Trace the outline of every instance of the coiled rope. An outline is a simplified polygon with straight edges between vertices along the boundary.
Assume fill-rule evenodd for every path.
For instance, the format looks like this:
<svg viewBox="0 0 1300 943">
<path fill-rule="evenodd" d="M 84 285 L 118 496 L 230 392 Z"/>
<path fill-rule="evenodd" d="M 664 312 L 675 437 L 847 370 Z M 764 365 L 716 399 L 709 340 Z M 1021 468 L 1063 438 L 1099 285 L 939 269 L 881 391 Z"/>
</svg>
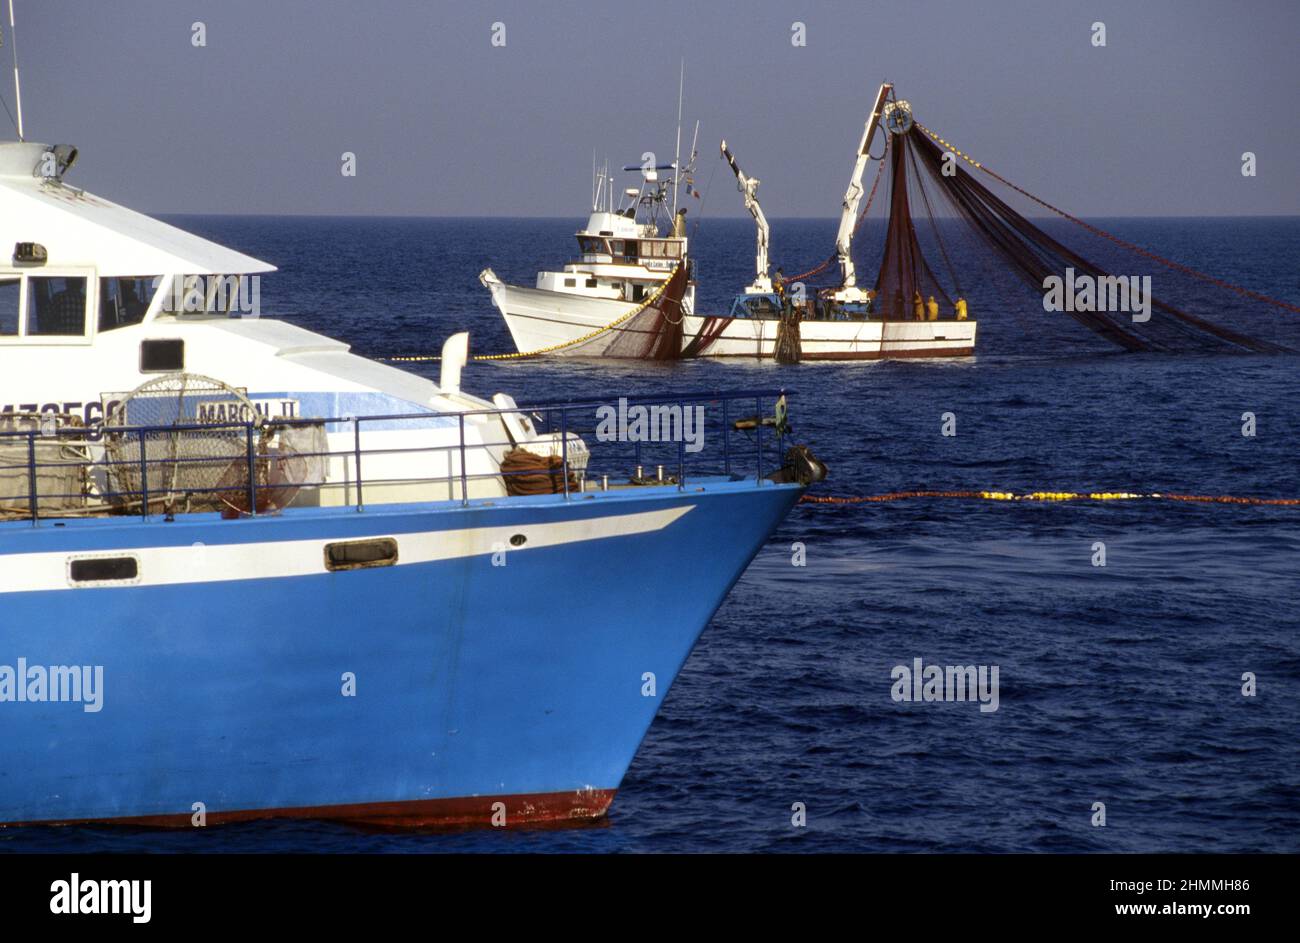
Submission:
<svg viewBox="0 0 1300 943">
<path fill-rule="evenodd" d="M 962 160 L 987 174 L 1018 193 L 1050 211 L 1092 233 L 1108 240 L 1121 247 L 1173 269 L 1255 300 L 1270 304 L 1295 313 L 1300 313 L 1300 306 L 1267 296 L 1207 274 L 1166 258 L 1096 227 L 1033 195 L 958 149 L 917 121 L 916 125 L 923 132 Z"/>
<path fill-rule="evenodd" d="M 678 263 L 669 272 L 668 277 L 650 296 L 629 312 L 609 324 L 576 339 L 530 351 L 506 354 L 476 355 L 469 358 L 474 361 L 498 361 L 530 358 L 550 353 L 584 343 L 602 334 L 614 329 L 658 302 L 682 263 Z M 377 357 L 373 359 L 385 362 L 401 363 L 441 361 L 441 355 L 408 355 L 403 356 Z"/>
</svg>

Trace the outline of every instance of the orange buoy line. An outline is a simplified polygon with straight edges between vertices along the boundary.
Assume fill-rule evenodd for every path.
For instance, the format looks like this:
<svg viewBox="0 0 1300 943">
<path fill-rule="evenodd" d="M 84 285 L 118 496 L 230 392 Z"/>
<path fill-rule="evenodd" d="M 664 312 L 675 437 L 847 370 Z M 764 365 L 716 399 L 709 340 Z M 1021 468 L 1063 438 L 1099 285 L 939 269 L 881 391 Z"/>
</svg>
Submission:
<svg viewBox="0 0 1300 943">
<path fill-rule="evenodd" d="M 928 498 L 1034 502 L 1158 500 L 1196 503 L 1277 506 L 1300 506 L 1300 498 L 1266 498 L 1225 495 L 1202 495 L 1167 493 L 1093 492 L 1031 492 L 1020 494 L 1011 492 L 963 490 L 945 491 L 915 490 L 863 496 L 804 495 L 800 500 L 805 503 L 839 505 L 843 504 L 880 503 L 909 499 Z"/>
</svg>

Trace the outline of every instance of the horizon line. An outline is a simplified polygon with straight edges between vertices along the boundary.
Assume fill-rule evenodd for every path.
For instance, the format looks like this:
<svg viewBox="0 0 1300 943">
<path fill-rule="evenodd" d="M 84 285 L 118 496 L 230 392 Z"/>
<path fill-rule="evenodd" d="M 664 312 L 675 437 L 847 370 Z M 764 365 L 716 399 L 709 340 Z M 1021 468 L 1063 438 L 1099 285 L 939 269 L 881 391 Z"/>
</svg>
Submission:
<svg viewBox="0 0 1300 943">
<path fill-rule="evenodd" d="M 138 211 L 150 216 L 233 218 L 337 219 L 474 220 L 510 220 L 567 221 L 584 218 L 585 215 L 425 214 L 395 213 L 226 213 L 160 211 Z M 1206 219 L 1238 220 L 1245 219 L 1300 219 L 1299 213 L 1238 214 L 1116 214 L 1082 215 L 1077 218 L 1098 220 L 1109 219 L 1158 219 L 1181 220 Z M 769 221 L 813 221 L 838 223 L 839 216 L 773 216 Z M 750 216 L 731 215 L 721 216 L 697 217 L 697 223 L 706 220 L 753 221 Z M 1055 214 L 1025 216 L 1026 219 L 1059 219 L 1064 218 Z M 959 216 L 940 215 L 936 219 L 963 219 Z"/>
</svg>

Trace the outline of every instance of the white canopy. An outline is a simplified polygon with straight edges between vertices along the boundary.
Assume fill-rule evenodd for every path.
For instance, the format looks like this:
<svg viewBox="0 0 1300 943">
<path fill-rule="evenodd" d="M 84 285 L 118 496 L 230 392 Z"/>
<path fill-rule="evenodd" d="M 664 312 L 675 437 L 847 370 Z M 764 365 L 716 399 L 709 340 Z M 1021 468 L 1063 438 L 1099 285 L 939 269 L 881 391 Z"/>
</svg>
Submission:
<svg viewBox="0 0 1300 943">
<path fill-rule="evenodd" d="M 275 267 L 68 185 L 40 177 L 37 168 L 51 147 L 33 143 L 0 142 L 0 269 L 8 267 L 17 242 L 39 242 L 48 252 L 47 266 L 93 266 L 101 276 L 138 276 L 168 274 L 203 275 L 236 275 L 275 271 Z"/>
</svg>

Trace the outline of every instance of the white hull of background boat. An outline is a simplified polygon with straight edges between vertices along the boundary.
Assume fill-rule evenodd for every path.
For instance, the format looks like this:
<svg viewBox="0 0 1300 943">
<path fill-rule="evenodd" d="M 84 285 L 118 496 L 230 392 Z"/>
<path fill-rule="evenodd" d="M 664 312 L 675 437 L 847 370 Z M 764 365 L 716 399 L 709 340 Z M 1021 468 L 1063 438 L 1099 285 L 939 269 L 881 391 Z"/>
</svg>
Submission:
<svg viewBox="0 0 1300 943">
<path fill-rule="evenodd" d="M 597 332 L 640 308 L 640 304 L 620 300 L 588 297 L 567 293 L 508 285 L 493 277 L 486 281 L 495 304 L 503 315 L 517 350 L 524 353 L 562 347 L 551 352 L 558 356 L 603 356 L 609 344 L 618 336 L 617 329 L 601 333 L 582 344 L 574 343 Z"/>
<path fill-rule="evenodd" d="M 873 321 L 865 320 L 829 321 L 816 320 L 800 323 L 800 350 L 802 360 L 850 360 L 921 357 L 929 358 L 969 356 L 973 353 L 976 334 L 976 321 Z M 704 357 L 744 357 L 772 360 L 780 321 L 767 318 L 734 318 L 723 330 L 719 337 L 698 354 Z M 684 340 L 696 337 L 707 318 L 687 316 L 684 326 Z"/>
<path fill-rule="evenodd" d="M 555 356 L 599 357 L 609 355 L 612 344 L 632 330 L 639 319 L 630 319 L 627 326 L 603 330 L 639 308 L 639 304 L 508 285 L 492 277 L 487 283 L 495 303 L 505 320 L 519 352 L 545 351 Z M 804 321 L 800 326 L 802 360 L 867 360 L 871 359 L 960 357 L 973 355 L 977 325 L 976 321 Z M 773 359 L 779 323 L 776 319 L 736 318 L 698 356 Z M 684 345 L 697 335 L 708 318 L 688 315 L 683 326 Z"/>
</svg>

